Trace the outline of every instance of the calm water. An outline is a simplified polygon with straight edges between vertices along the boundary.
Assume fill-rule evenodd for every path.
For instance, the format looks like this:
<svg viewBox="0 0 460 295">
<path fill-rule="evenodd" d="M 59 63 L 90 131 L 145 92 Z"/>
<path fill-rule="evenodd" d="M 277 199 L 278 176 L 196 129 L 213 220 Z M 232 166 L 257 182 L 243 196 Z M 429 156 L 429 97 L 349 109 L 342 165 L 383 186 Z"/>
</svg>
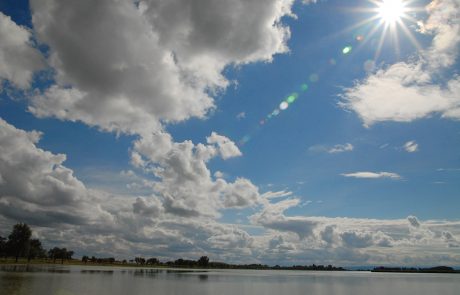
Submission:
<svg viewBox="0 0 460 295">
<path fill-rule="evenodd" d="M 391 294 L 404 295 L 408 294 L 421 295 L 460 295 L 460 274 L 401 274 L 358 272 L 319 272 L 285 271 L 218 270 L 206 271 L 191 271 L 167 269 L 142 269 L 66 266 L 62 267 L 46 266 L 0 266 L 0 295 L 28 294 L 45 295 L 60 295 L 87 294 L 91 295 L 118 294 L 176 294 L 199 295 L 214 294 L 218 295 L 253 294 L 278 294 L 351 295 L 370 295 Z"/>
</svg>

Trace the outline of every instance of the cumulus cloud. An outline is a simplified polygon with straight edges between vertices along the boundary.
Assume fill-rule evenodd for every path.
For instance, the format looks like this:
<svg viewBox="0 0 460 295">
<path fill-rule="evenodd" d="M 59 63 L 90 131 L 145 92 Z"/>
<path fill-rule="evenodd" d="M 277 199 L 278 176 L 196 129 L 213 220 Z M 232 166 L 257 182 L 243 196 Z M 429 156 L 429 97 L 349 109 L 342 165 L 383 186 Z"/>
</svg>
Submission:
<svg viewBox="0 0 460 295">
<path fill-rule="evenodd" d="M 53 85 L 30 98 L 29 110 L 38 117 L 55 117 L 63 120 L 80 121 L 103 130 L 139 135 L 131 151 L 131 164 L 156 177 L 154 182 L 143 181 L 142 186 L 151 188 L 161 201 L 166 213 L 182 216 L 200 216 L 217 217 L 222 209 L 247 207 L 257 204 L 260 197 L 257 187 L 245 178 L 238 178 L 233 182 L 228 182 L 221 177 L 214 179 L 206 164 L 217 156 L 227 159 L 241 156 L 241 152 L 232 140 L 214 132 L 206 139 L 207 144 L 195 144 L 188 140 L 178 143 L 164 130 L 165 125 L 185 120 L 192 117 L 204 118 L 214 107 L 213 95 L 226 88 L 229 82 L 221 73 L 228 65 L 241 65 L 258 61 L 271 61 L 274 55 L 288 51 L 287 42 L 290 36 L 289 28 L 282 24 L 281 18 L 291 15 L 292 0 L 248 1 L 237 0 L 225 1 L 206 0 L 199 3 L 181 0 L 169 1 L 120 1 L 106 0 L 95 2 L 87 0 L 79 1 L 31 0 L 31 7 L 33 25 L 38 41 L 49 47 L 48 63 L 55 73 Z M 140 198 L 134 204 L 135 213 L 141 214 L 150 211 L 144 199 Z"/>
<path fill-rule="evenodd" d="M 192 195 L 190 199 L 182 200 L 177 196 L 165 194 L 135 197 L 110 194 L 97 190 L 89 189 L 73 175 L 73 171 L 62 164 L 67 156 L 44 151 L 36 146 L 42 133 L 34 131 L 27 132 L 19 129 L 0 119 L 0 174 L 2 178 L 0 185 L 0 222 L 3 228 L 9 228 L 15 220 L 25 221 L 33 226 L 38 236 L 54 246 L 58 245 L 67 246 L 71 243 L 73 248 L 81 254 L 121 255 L 125 257 L 138 253 L 160 253 L 162 257 L 169 258 L 178 255 L 202 255 L 204 251 L 212 253 L 220 253 L 226 249 L 234 251 L 223 256 L 234 259 L 242 252 L 249 255 L 252 238 L 245 231 L 230 225 L 216 223 L 215 219 L 206 217 L 206 202 L 211 202 L 213 196 L 218 204 L 210 209 L 215 211 L 228 207 L 240 207 L 250 205 L 259 198 L 257 188 L 245 179 L 238 179 L 232 183 L 225 183 L 218 192 L 208 191 L 213 195 L 202 203 L 198 200 L 198 207 L 178 206 L 176 202 L 188 202 L 196 196 Z M 132 171 L 121 172 L 126 177 L 136 179 L 139 177 Z M 188 145 L 175 144 L 177 150 L 186 149 Z M 175 164 L 175 155 L 164 160 Z M 184 169 L 183 180 L 186 186 L 188 175 Z M 192 219 L 188 218 L 193 210 L 198 214 Z M 200 157 L 207 157 L 204 148 Z M 175 154 L 174 148 L 165 153 Z M 3 218 L 9 220 L 6 227 Z M 157 153 L 155 157 L 159 158 L 164 156 Z M 219 147 L 212 145 L 215 150 Z M 185 154 L 178 154 L 179 158 Z"/>
<path fill-rule="evenodd" d="M 67 157 L 62 154 L 53 154 L 35 146 L 40 139 L 41 133 L 34 131 L 27 132 L 14 127 L 0 118 L 0 174 L 2 178 L 0 185 L 0 213 L 14 220 L 29 220 L 41 224 L 51 224 L 60 223 L 81 224 L 90 222 L 99 214 L 103 216 L 98 206 L 90 206 L 91 202 L 96 201 L 98 197 L 91 192 L 73 175 L 73 171 L 62 164 Z"/>
<path fill-rule="evenodd" d="M 214 132 L 212 132 L 211 136 L 207 137 L 207 143 L 210 144 L 216 144 L 218 148 L 218 151 L 223 159 L 225 160 L 233 157 L 237 157 L 242 155 L 241 151 L 239 149 L 233 141 L 226 137 L 218 134 Z"/>
<path fill-rule="evenodd" d="M 341 174 L 342 176 L 356 178 L 362 178 L 373 179 L 382 178 L 399 179 L 402 177 L 396 173 L 390 172 L 371 172 L 365 171 L 363 172 L 345 173 Z"/>
<path fill-rule="evenodd" d="M 458 248 L 460 247 L 460 243 L 458 241 L 451 232 L 447 231 L 443 231 L 442 234 L 442 236 L 444 240 L 448 245 L 449 248 Z"/>
<path fill-rule="evenodd" d="M 33 25 L 39 40 L 50 48 L 49 65 L 56 71 L 55 84 L 42 93 L 32 97 L 30 109 L 36 116 L 43 117 L 53 116 L 63 120 L 80 121 L 105 130 L 132 133 L 146 133 L 161 130 L 162 124 L 182 121 L 192 117 L 204 118 L 209 110 L 215 108 L 211 94 L 228 86 L 228 81 L 221 73 L 227 65 L 271 60 L 274 54 L 287 52 L 286 42 L 289 37 L 289 29 L 280 23 L 280 18 L 289 14 L 293 0 L 247 1 L 234 0 L 225 2 L 210 0 L 199 3 L 181 0 L 171 1 L 139 1 L 137 6 L 131 1 L 78 1 L 32 0 L 31 4 Z"/>
<path fill-rule="evenodd" d="M 404 144 L 404 148 L 407 152 L 412 153 L 418 151 L 418 144 L 414 141 L 409 141 Z"/>
<path fill-rule="evenodd" d="M 317 224 L 316 222 L 304 217 L 296 216 L 291 217 L 284 214 L 284 211 L 292 207 L 298 206 L 300 203 L 300 199 L 292 198 L 273 203 L 266 201 L 264 203 L 264 208 L 259 212 L 251 216 L 250 219 L 254 224 L 258 224 L 270 229 L 283 232 L 291 232 L 297 234 L 300 239 L 306 238 L 312 235 L 313 231 Z"/>
<path fill-rule="evenodd" d="M 157 198 L 144 198 L 138 197 L 134 203 L 132 204 L 133 208 L 133 212 L 137 214 L 145 215 L 153 217 L 158 217 L 160 214 L 163 208 L 161 203 L 159 199 Z"/>
<path fill-rule="evenodd" d="M 389 264 L 403 264 L 409 261 L 432 261 L 428 264 L 440 263 L 434 259 L 439 259 L 446 262 L 450 259 L 457 259 L 451 250 L 447 256 L 443 256 L 446 248 L 455 248 L 455 242 L 447 232 L 451 229 L 457 233 L 460 229 L 458 222 L 434 221 L 424 221 L 422 228 L 415 228 L 408 223 L 406 219 L 385 220 L 379 219 L 339 218 L 316 217 L 302 217 L 315 224 L 311 234 L 307 238 L 299 239 L 298 235 L 292 235 L 293 232 L 285 229 L 271 229 L 264 237 L 256 238 L 254 244 L 267 243 L 269 248 L 269 253 L 273 256 L 282 254 L 292 258 L 296 261 L 302 261 L 303 257 L 308 256 L 309 260 L 324 263 L 332 259 L 332 261 L 347 261 L 352 264 L 380 264 L 384 261 Z M 289 249 L 283 249 L 280 244 L 290 245 Z M 267 254 L 264 258 L 269 259 Z M 452 233 L 454 239 L 456 234 Z"/>
<path fill-rule="evenodd" d="M 340 234 L 340 237 L 345 247 L 358 248 L 365 248 L 373 246 L 382 247 L 392 247 L 392 238 L 380 231 L 376 232 L 377 233 L 367 232 L 351 231 L 347 231 Z"/>
<path fill-rule="evenodd" d="M 171 194 L 175 191 L 159 191 L 157 195 L 135 197 L 115 195 L 88 189 L 63 164 L 65 155 L 56 155 L 38 148 L 36 144 L 41 136 L 39 132 L 19 130 L 2 120 L 0 128 L 0 174 L 3 180 L 0 186 L 0 228 L 9 228 L 14 220 L 23 220 L 32 225 L 38 237 L 44 241 L 46 246 L 71 246 L 80 255 L 109 255 L 128 258 L 137 255 L 149 256 L 153 253 L 162 260 L 180 257 L 196 259 L 205 253 L 214 260 L 245 263 L 275 262 L 284 264 L 317 262 L 338 264 L 375 263 L 383 262 L 397 264 L 407 260 L 428 262 L 457 261 L 454 254 L 442 259 L 435 255 L 445 255 L 441 247 L 457 248 L 460 231 L 459 222 L 429 221 L 420 222 L 413 216 L 400 220 L 390 220 L 289 216 L 285 211 L 301 204 L 299 199 L 287 198 L 274 203 L 275 199 L 292 196 L 289 191 L 270 192 L 261 197 L 251 183 L 241 178 L 222 186 L 222 190 L 218 190 L 216 206 L 209 209 L 216 211 L 231 207 L 245 206 L 253 202 L 262 205 L 249 219 L 261 234 L 250 234 L 239 226 L 217 222 L 213 214 L 205 215 L 206 208 L 179 206 L 173 202 L 186 203 L 191 201 Z M 158 134 L 166 146 L 172 145 L 170 149 L 149 149 L 150 145 L 142 146 L 142 138 L 137 143 L 133 151 L 144 153 L 144 169 L 169 171 L 170 167 L 163 163 L 182 165 L 200 165 L 183 159 L 192 149 L 202 161 L 218 155 L 215 145 L 199 147 L 190 143 L 175 143 L 168 140 L 170 135 Z M 175 172 L 168 173 L 169 177 L 181 177 L 185 188 L 191 176 L 186 174 L 177 176 Z M 129 178 L 138 178 L 133 171 L 123 171 L 123 175 Z M 160 165 L 153 165 L 146 154 L 155 159 Z M 200 205 L 205 207 L 211 199 L 202 199 Z M 428 250 L 433 257 L 423 256 Z M 252 195 L 245 196 L 252 188 Z M 226 194 L 234 194 L 227 199 Z M 204 168 L 201 173 L 207 174 Z"/>
<path fill-rule="evenodd" d="M 449 75 L 444 73 L 454 64 L 458 56 L 458 46 L 460 42 L 460 20 L 458 13 L 460 6 L 457 0 L 435 0 L 427 6 L 428 18 L 422 26 L 421 32 L 433 35 L 431 46 L 426 50 L 422 51 L 420 55 L 408 62 L 400 62 L 379 70 L 362 81 L 357 82 L 353 87 L 347 89 L 343 95 L 343 101 L 339 104 L 344 108 L 356 112 L 366 126 L 382 121 L 390 121 L 407 122 L 430 116 L 437 113 L 443 117 L 460 120 L 460 79 L 457 75 L 450 76 L 445 84 L 440 85 L 436 82 L 442 76 Z"/>
<path fill-rule="evenodd" d="M 39 52 L 35 49 L 32 41 L 31 40 L 31 32 L 27 29 L 14 23 L 10 17 L 0 12 L 0 40 L 2 40 L 0 44 L 0 91 L 1 89 L 2 80 L 9 80 L 16 86 L 23 89 L 30 87 L 30 84 L 32 80 L 33 73 L 44 67 L 44 62 Z"/>
<path fill-rule="evenodd" d="M 408 216 L 407 219 L 409 223 L 412 227 L 418 228 L 420 227 L 420 223 L 418 219 L 417 218 L 417 217 L 410 215 L 412 216 Z"/>
<path fill-rule="evenodd" d="M 151 182 L 153 189 L 164 200 L 165 208 L 169 213 L 185 216 L 197 216 L 201 215 L 214 216 L 219 216 L 219 210 L 225 208 L 239 208 L 251 206 L 257 204 L 260 198 L 258 188 L 245 178 L 238 178 L 233 182 L 228 182 L 222 178 L 213 179 L 211 171 L 207 168 L 207 163 L 213 158 L 220 155 L 224 159 L 238 156 L 242 154 L 234 143 L 226 137 L 213 132 L 207 139 L 208 144 L 195 144 L 190 141 L 186 141 L 179 143 L 174 142 L 169 134 L 161 132 L 147 137 L 143 137 L 136 141 L 132 153 L 132 162 L 157 177 L 158 181 Z"/>
<path fill-rule="evenodd" d="M 335 232 L 335 228 L 337 228 L 333 225 L 327 225 L 320 233 L 320 238 L 329 246 L 336 244 L 338 239 L 337 235 Z"/>
<path fill-rule="evenodd" d="M 345 245 L 349 247 L 358 248 L 363 248 L 371 246 L 373 243 L 372 239 L 372 235 L 368 233 L 356 232 L 345 232 L 341 234 L 341 238 Z"/>
</svg>

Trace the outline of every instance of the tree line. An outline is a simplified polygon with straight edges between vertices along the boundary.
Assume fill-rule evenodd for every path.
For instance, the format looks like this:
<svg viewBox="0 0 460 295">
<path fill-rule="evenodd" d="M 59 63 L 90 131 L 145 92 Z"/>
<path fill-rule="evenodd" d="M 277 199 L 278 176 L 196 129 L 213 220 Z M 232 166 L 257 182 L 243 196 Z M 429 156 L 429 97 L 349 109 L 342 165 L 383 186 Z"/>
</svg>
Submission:
<svg viewBox="0 0 460 295">
<path fill-rule="evenodd" d="M 132 260 L 125 260 L 121 261 L 117 260 L 113 257 L 104 258 L 90 257 L 85 255 L 81 258 L 81 262 L 85 264 L 89 263 L 96 264 L 118 264 L 127 265 L 150 266 L 180 267 L 185 268 L 209 268 L 232 269 L 273 269 L 296 270 L 314 270 L 331 271 L 344 270 L 343 268 L 330 265 L 324 266 L 315 264 L 308 266 L 297 265 L 289 266 L 271 266 L 260 264 L 230 264 L 210 261 L 207 256 L 201 256 L 198 260 L 193 260 L 180 258 L 172 261 L 162 262 L 156 258 L 150 258 L 136 257 Z M 32 239 L 32 231 L 28 225 L 24 223 L 17 223 L 13 228 L 7 239 L 0 236 L 0 257 L 6 258 L 13 257 L 17 263 L 19 258 L 26 258 L 28 262 L 33 259 L 43 259 L 56 263 L 57 260 L 63 263 L 67 260 L 72 260 L 74 252 L 65 248 L 54 247 L 46 251 L 43 247 L 39 239 Z"/>
<path fill-rule="evenodd" d="M 460 273 L 460 271 L 448 266 L 439 266 L 427 268 L 404 267 L 387 267 L 379 266 L 381 267 L 376 267 L 372 270 L 370 271 L 375 272 L 394 272 L 401 273 L 399 272 L 406 273 Z"/>
<path fill-rule="evenodd" d="M 54 264 L 58 259 L 62 263 L 66 260 L 72 259 L 74 252 L 65 248 L 60 248 L 56 247 L 52 248 L 47 251 L 43 248 L 41 241 L 38 239 L 32 238 L 32 230 L 26 223 L 19 223 L 14 225 L 11 232 L 7 238 L 0 236 L 0 257 L 6 258 L 13 257 L 17 263 L 19 258 L 26 258 L 29 263 L 33 259 L 52 259 Z"/>
</svg>

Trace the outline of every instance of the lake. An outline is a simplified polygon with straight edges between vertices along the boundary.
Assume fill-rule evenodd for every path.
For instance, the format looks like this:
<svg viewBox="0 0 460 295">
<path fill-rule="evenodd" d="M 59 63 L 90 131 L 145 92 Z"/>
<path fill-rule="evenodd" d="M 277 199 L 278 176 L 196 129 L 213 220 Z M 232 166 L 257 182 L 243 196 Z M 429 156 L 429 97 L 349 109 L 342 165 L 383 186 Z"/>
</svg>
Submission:
<svg viewBox="0 0 460 295">
<path fill-rule="evenodd" d="M 390 294 L 405 295 L 409 294 L 420 295 L 458 295 L 460 291 L 460 274 L 411 274 L 389 273 L 353 272 L 319 272 L 297 271 L 247 270 L 199 270 L 103 267 L 83 266 L 20 266 L 2 265 L 0 269 L 0 295 L 78 295 L 83 294 L 87 295 L 124 294 L 134 295 L 147 294 L 175 294 L 200 295 L 213 294 L 217 295 L 254 294 L 273 294 L 350 295 L 377 295 Z"/>
</svg>

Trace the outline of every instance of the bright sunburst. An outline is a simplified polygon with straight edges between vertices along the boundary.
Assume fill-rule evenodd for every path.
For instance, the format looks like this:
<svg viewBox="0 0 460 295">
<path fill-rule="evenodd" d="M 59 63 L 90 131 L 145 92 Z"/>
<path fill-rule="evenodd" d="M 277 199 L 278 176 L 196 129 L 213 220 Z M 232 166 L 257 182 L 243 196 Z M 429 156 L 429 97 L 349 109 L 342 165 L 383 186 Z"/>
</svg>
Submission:
<svg viewBox="0 0 460 295">
<path fill-rule="evenodd" d="M 361 36 L 359 41 L 363 44 L 372 39 L 375 34 L 380 34 L 374 57 L 374 61 L 378 59 L 382 48 L 386 40 L 390 40 L 395 46 L 396 55 L 399 55 L 399 38 L 400 34 L 405 35 L 405 38 L 411 42 L 417 49 L 421 48 L 412 33 L 409 24 L 415 24 L 419 21 L 415 17 L 416 13 L 424 11 L 423 7 L 413 6 L 416 5 L 416 0 L 368 0 L 371 4 L 372 7 L 358 8 L 357 11 L 369 13 L 370 17 L 359 22 L 348 29 L 355 29 L 361 27 L 369 27 L 368 24 L 372 24 L 370 30 L 365 34 Z"/>
<path fill-rule="evenodd" d="M 389 24 L 393 24 L 401 19 L 405 14 L 405 3 L 401 0 L 384 0 L 377 4 L 378 17 L 379 16 L 385 23 Z"/>
</svg>

